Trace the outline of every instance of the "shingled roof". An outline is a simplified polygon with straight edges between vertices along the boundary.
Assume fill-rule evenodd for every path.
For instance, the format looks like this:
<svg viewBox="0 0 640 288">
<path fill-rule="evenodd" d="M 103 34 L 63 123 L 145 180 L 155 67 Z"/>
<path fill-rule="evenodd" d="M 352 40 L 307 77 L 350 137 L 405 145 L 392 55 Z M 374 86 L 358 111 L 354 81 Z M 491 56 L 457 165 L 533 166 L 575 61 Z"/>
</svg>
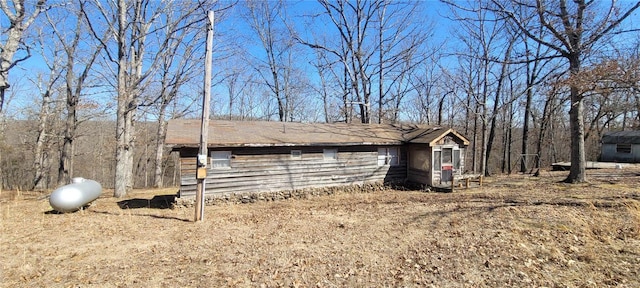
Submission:
<svg viewBox="0 0 640 288">
<path fill-rule="evenodd" d="M 634 130 L 632 131 L 626 131 L 606 132 L 603 136 L 601 142 L 604 144 L 640 144 L 640 130 Z"/>
<path fill-rule="evenodd" d="M 452 134 L 463 141 L 464 145 L 468 145 L 469 141 L 464 137 L 451 129 L 435 126 L 376 124 L 355 124 L 335 123 L 331 124 L 317 123 L 251 121 L 239 121 L 211 120 L 209 124 L 208 147 L 258 147 L 281 146 L 339 146 L 362 145 L 396 145 L 406 143 L 419 143 L 432 144 L 444 137 Z M 165 143 L 175 149 L 183 147 L 198 147 L 200 139 L 200 129 L 201 121 L 194 119 L 174 119 L 169 121 Z"/>
</svg>

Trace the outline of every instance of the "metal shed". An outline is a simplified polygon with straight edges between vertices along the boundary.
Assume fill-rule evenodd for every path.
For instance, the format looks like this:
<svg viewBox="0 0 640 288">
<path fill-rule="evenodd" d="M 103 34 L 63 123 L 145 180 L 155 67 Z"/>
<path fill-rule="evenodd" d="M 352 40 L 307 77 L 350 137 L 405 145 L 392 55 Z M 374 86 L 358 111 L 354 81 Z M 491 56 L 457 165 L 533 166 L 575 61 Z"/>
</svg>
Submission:
<svg viewBox="0 0 640 288">
<path fill-rule="evenodd" d="M 600 161 L 605 162 L 615 162 L 636 163 L 640 163 L 640 131 L 634 130 L 636 131 L 628 131 L 606 132 L 603 136 L 601 142 L 602 146 L 601 150 Z"/>
</svg>

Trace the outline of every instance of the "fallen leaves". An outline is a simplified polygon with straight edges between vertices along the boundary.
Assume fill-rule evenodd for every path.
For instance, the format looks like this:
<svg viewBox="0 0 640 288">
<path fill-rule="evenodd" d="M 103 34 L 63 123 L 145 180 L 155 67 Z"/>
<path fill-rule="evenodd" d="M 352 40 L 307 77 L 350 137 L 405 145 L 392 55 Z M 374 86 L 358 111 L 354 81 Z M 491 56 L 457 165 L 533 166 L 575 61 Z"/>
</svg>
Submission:
<svg viewBox="0 0 640 288">
<path fill-rule="evenodd" d="M 529 179 L 525 177 L 492 178 L 485 187 L 443 194 L 393 190 L 311 197 L 307 199 L 206 207 L 205 222 L 191 223 L 192 209 L 120 209 L 113 198 L 100 198 L 95 205 L 83 212 L 58 215 L 44 214 L 49 208 L 34 195 L 23 193 L 18 197 L 6 196 L 0 204 L 0 286 L 111 286 L 177 286 L 188 287 L 251 286 L 256 287 L 439 286 L 602 286 L 613 285 L 640 286 L 638 271 L 640 264 L 640 191 L 637 185 L 640 177 L 619 177 L 614 185 L 604 180 L 588 185 L 575 186 L 557 183 L 564 175 L 549 172 L 552 177 Z M 136 198 L 152 198 L 153 190 L 130 195 Z"/>
</svg>

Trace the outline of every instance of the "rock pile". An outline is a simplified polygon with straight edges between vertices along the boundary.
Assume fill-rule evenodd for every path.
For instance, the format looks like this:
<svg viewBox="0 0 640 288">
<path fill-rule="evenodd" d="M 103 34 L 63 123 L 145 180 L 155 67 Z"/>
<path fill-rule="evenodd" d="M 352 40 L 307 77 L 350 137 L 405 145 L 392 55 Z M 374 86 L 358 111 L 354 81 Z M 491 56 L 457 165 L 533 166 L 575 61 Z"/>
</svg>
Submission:
<svg viewBox="0 0 640 288">
<path fill-rule="evenodd" d="M 235 204 L 248 203 L 253 203 L 261 201 L 276 201 L 290 199 L 306 199 L 315 196 L 331 195 L 343 193 L 349 194 L 352 193 L 371 193 L 396 188 L 382 183 L 367 183 L 362 185 L 355 185 L 315 188 L 301 189 L 273 192 L 236 193 L 226 193 L 206 195 L 205 201 L 205 205 Z M 195 197 L 186 197 L 184 198 L 176 198 L 175 206 L 180 207 L 193 207 L 195 201 Z"/>
</svg>

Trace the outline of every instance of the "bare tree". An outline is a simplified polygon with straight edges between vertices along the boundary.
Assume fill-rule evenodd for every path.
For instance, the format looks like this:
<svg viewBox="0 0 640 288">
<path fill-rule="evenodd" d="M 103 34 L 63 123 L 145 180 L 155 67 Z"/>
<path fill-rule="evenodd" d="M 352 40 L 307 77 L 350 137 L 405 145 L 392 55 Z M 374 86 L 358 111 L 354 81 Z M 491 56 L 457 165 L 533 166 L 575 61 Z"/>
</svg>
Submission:
<svg viewBox="0 0 640 288">
<path fill-rule="evenodd" d="M 344 1 L 333 2 L 325 0 L 319 0 L 323 13 L 337 31 L 339 43 L 317 43 L 297 37 L 300 42 L 312 48 L 331 54 L 341 63 L 348 80 L 349 90 L 354 96 L 353 102 L 345 101 L 345 106 L 356 104 L 360 110 L 360 119 L 362 123 L 371 123 L 371 111 L 372 79 L 374 75 L 374 64 L 372 60 L 379 48 L 379 42 L 374 41 L 367 36 L 375 33 L 373 23 L 379 16 L 379 12 L 385 2 L 379 0 L 350 2 Z"/>
<path fill-rule="evenodd" d="M 568 100 L 561 97 L 569 92 L 560 85 L 555 85 L 554 81 L 560 76 L 554 75 L 542 83 L 548 89 L 539 91 L 547 96 L 539 101 L 544 101 L 542 111 L 535 109 L 531 110 L 532 121 L 538 128 L 538 135 L 536 143 L 536 153 L 541 161 L 550 162 L 549 164 L 556 162 L 558 153 L 556 143 L 556 129 L 561 131 L 564 135 L 563 127 L 557 127 L 561 124 L 565 122 L 562 113 L 562 104 Z M 547 153 L 543 153 L 545 149 Z"/>
<path fill-rule="evenodd" d="M 47 21 L 53 36 L 63 55 L 61 61 L 63 66 L 58 73 L 64 73 L 65 85 L 64 92 L 65 114 L 63 139 L 58 164 L 58 176 L 57 181 L 58 185 L 68 184 L 73 175 L 74 151 L 74 142 L 78 136 L 76 131 L 80 122 L 77 115 L 81 97 L 85 92 L 86 81 L 90 76 L 90 72 L 96 60 L 102 51 L 104 42 L 109 35 L 105 33 L 100 41 L 87 46 L 89 50 L 81 49 L 80 46 L 85 44 L 86 36 L 88 31 L 85 23 L 84 8 L 86 1 L 82 0 L 70 4 L 62 9 L 57 10 L 57 14 L 46 13 Z M 61 19 L 76 20 L 66 22 Z M 65 23 L 65 27 L 60 27 L 60 23 Z"/>
<path fill-rule="evenodd" d="M 207 2 L 173 1 L 164 1 L 158 2 L 147 0 L 138 0 L 133 2 L 120 0 L 112 6 L 104 7 L 100 1 L 93 2 L 98 11 L 96 17 L 88 17 L 91 29 L 95 38 L 100 39 L 96 29 L 106 29 L 113 37 L 113 45 L 105 44 L 107 57 L 115 66 L 117 81 L 115 85 L 117 92 L 115 168 L 114 191 L 114 197 L 124 197 L 133 187 L 133 177 L 135 137 L 135 127 L 136 113 L 142 103 L 144 91 L 152 82 L 150 76 L 155 74 L 163 58 L 157 56 L 165 51 L 178 32 L 194 25 L 204 20 L 204 16 L 200 17 L 191 17 L 198 12 L 206 11 Z M 97 24 L 106 23 L 106 27 Z"/>
<path fill-rule="evenodd" d="M 352 97 L 352 93 L 348 73 L 348 69 L 343 65 L 344 61 L 340 60 L 336 60 L 336 54 L 328 53 L 321 49 L 314 49 L 315 60 L 313 64 L 317 71 L 320 78 L 320 87 L 313 88 L 321 95 L 323 103 L 326 122 L 343 122 L 348 123 L 352 122 L 352 108 L 355 101 Z M 340 55 L 338 59 L 347 59 L 349 53 L 343 41 L 340 41 L 340 48 L 335 51 Z M 333 95 L 339 102 L 330 101 Z M 318 40 L 318 42 L 327 42 L 324 40 Z"/>
<path fill-rule="evenodd" d="M 330 108 L 329 85 L 327 79 L 327 73 L 328 67 L 324 63 L 327 61 L 324 58 L 324 54 L 317 51 L 313 54 L 317 57 L 316 58 L 312 65 L 313 65 L 317 72 L 320 81 L 319 86 L 320 87 L 312 86 L 315 92 L 319 94 L 322 101 L 324 120 L 325 123 L 330 123 Z"/>
<path fill-rule="evenodd" d="M 556 74 L 558 67 L 553 64 L 553 59 L 549 57 L 550 52 L 549 48 L 537 42 L 531 40 L 523 34 L 519 33 L 520 37 L 523 37 L 522 42 L 524 51 L 518 54 L 523 55 L 521 59 L 514 60 L 524 62 L 526 75 L 525 92 L 525 104 L 523 118 L 520 172 L 525 173 L 527 170 L 527 163 L 529 159 L 529 139 L 532 107 L 534 99 L 534 95 L 537 87 L 551 75 Z M 543 30 L 539 30 L 537 35 L 542 36 Z M 541 168 L 537 166 L 541 161 L 536 161 L 536 168 Z M 537 151 L 539 159 L 541 151 Z"/>
<path fill-rule="evenodd" d="M 4 1 L 0 1 L 0 9 L 2 11 L 0 23 L 7 23 L 9 27 L 5 28 L 0 26 L 6 36 L 2 37 L 3 43 L 0 43 L 0 115 L 3 115 L 3 110 L 5 102 L 6 91 L 10 86 L 8 79 L 9 71 L 21 62 L 29 58 L 31 54 L 29 46 L 24 44 L 23 38 L 25 33 L 41 12 L 45 10 L 46 0 L 39 0 L 32 6 L 24 4 L 30 4 L 25 0 L 15 0 L 10 2 Z M 17 51 L 24 51 L 19 56 L 15 58 Z M 0 166 L 0 179 L 2 179 L 2 169 Z M 2 180 L 0 180 L 0 191 L 3 185 Z M 0 136 L 4 135 L 4 131 L 0 131 Z M 3 155 L 0 151 L 0 161 Z"/>
<path fill-rule="evenodd" d="M 261 55 L 255 55 L 251 61 L 255 70 L 262 80 L 261 82 L 268 87 L 269 93 L 273 96 L 277 103 L 278 117 L 279 121 L 290 121 L 292 112 L 291 109 L 294 95 L 292 90 L 290 78 L 294 75 L 294 67 L 290 60 L 295 52 L 293 38 L 289 35 L 289 31 L 284 20 L 286 17 L 285 2 L 281 1 L 256 1 L 252 0 L 245 2 L 246 13 L 242 16 L 248 21 L 252 31 L 258 37 L 261 48 Z"/>
<path fill-rule="evenodd" d="M 447 97 L 453 94 L 453 87 L 448 87 L 445 82 L 446 78 L 439 61 L 443 55 L 440 50 L 443 47 L 436 47 L 428 58 L 420 64 L 416 70 L 409 75 L 409 82 L 413 89 L 415 97 L 409 104 L 412 108 L 408 107 L 404 109 L 411 115 L 414 111 L 415 122 L 430 125 L 436 124 L 441 126 L 445 110 L 444 103 Z M 417 111 L 415 107 L 418 107 Z"/>
<path fill-rule="evenodd" d="M 134 119 L 139 100 L 142 75 L 142 61 L 145 50 L 144 39 L 151 23 L 148 19 L 136 19 L 147 14 L 140 10 L 144 7 L 142 1 L 137 1 L 133 13 L 134 19 L 128 20 L 129 3 L 124 0 L 119 0 L 117 7 L 117 27 L 114 32 L 117 44 L 117 85 L 116 140 L 116 164 L 114 184 L 114 196 L 119 198 L 125 196 L 133 187 L 132 171 L 133 167 L 134 131 Z M 159 17 L 156 13 L 152 18 Z"/>
<path fill-rule="evenodd" d="M 234 119 L 234 109 L 240 110 L 242 109 L 236 107 L 241 97 L 246 90 L 252 82 L 250 76 L 245 73 L 246 72 L 243 68 L 236 65 L 230 63 L 225 76 L 222 82 L 226 89 L 228 93 L 228 98 L 227 116 L 229 120 Z"/>
<path fill-rule="evenodd" d="M 54 142 L 57 142 L 56 136 L 58 134 L 53 127 L 57 117 L 54 116 L 61 112 L 56 109 L 55 105 L 57 90 L 57 83 L 63 76 L 64 71 L 61 67 L 62 49 L 57 43 L 50 45 L 46 45 L 50 39 L 50 30 L 45 27 L 35 27 L 39 50 L 40 54 L 47 68 L 48 76 L 43 73 L 38 73 L 32 81 L 40 92 L 40 108 L 37 118 L 36 139 L 33 150 L 34 157 L 33 162 L 33 189 L 40 190 L 48 188 L 50 179 L 51 161 L 54 152 L 52 148 Z"/>
<path fill-rule="evenodd" d="M 475 172 L 479 163 L 481 173 L 488 174 L 487 155 L 490 154 L 489 135 L 490 126 L 493 118 L 498 116 L 498 101 L 490 101 L 489 97 L 492 93 L 499 98 L 502 84 L 507 70 L 507 64 L 513 44 L 513 40 L 505 26 L 500 24 L 492 12 L 484 9 L 474 1 L 470 1 L 464 6 L 457 2 L 446 2 L 452 9 L 454 16 L 460 27 L 456 34 L 462 43 L 462 50 L 457 52 L 460 64 L 459 86 L 465 87 L 467 111 L 472 111 L 473 129 L 472 167 Z M 490 110 L 492 104 L 494 109 Z"/>
<path fill-rule="evenodd" d="M 425 22 L 419 13 L 420 3 L 411 1 L 397 2 L 391 2 L 383 1 L 376 12 L 377 16 L 373 24 L 377 26 L 378 58 L 377 69 L 372 72 L 378 76 L 378 97 L 377 101 L 378 107 L 378 122 L 382 124 L 384 117 L 394 122 L 398 120 L 398 115 L 402 100 L 406 95 L 413 91 L 414 86 L 409 83 L 410 77 L 424 61 L 437 51 L 425 48 L 429 41 L 428 33 L 433 27 Z M 384 107 L 387 102 L 392 107 Z M 385 114 L 386 110 L 390 112 L 390 116 Z"/>
<path fill-rule="evenodd" d="M 19 63 L 30 57 L 30 50 L 29 46 L 24 45 L 23 41 L 24 33 L 45 8 L 46 0 L 38 0 L 33 7 L 24 4 L 30 4 L 25 0 L 17 0 L 9 2 L 5 1 L 0 1 L 0 7 L 3 16 L 7 18 L 8 25 L 7 29 L 2 29 L 7 38 L 3 37 L 4 41 L 0 46 L 0 113 L 2 112 L 5 96 L 5 92 L 10 86 L 8 82 L 8 72 Z M 16 59 L 14 57 L 19 50 L 23 50 L 25 54 Z"/>
<path fill-rule="evenodd" d="M 509 61 L 512 57 L 511 53 L 516 39 L 512 34 L 509 39 L 506 39 L 507 43 L 507 47 L 504 53 L 499 73 L 496 80 L 494 95 L 493 105 L 490 124 L 489 133 L 486 146 L 485 164 L 483 174 L 486 176 L 490 176 L 490 171 L 489 164 L 491 152 L 493 149 L 493 145 L 496 135 L 498 114 L 500 105 L 503 95 L 502 95 L 509 72 Z M 507 101 L 502 100 L 503 104 L 508 104 Z"/>
<path fill-rule="evenodd" d="M 608 36 L 640 6 L 640 1 L 634 3 L 627 8 L 618 7 L 613 0 L 607 7 L 599 6 L 603 3 L 597 1 L 577 0 L 570 2 L 563 0 L 556 2 L 538 0 L 531 4 L 514 0 L 510 1 L 492 0 L 493 6 L 488 8 L 502 15 L 508 19 L 527 37 L 555 51 L 559 57 L 565 58 L 569 65 L 569 73 L 574 76 L 580 72 L 585 54 L 594 50 L 597 44 Z M 584 96 L 581 95 L 579 86 L 570 86 L 571 99 L 569 115 L 571 132 L 571 170 L 565 182 L 576 183 L 586 181 L 586 163 L 584 141 Z M 541 29 L 546 32 L 541 35 L 535 32 Z"/>
<path fill-rule="evenodd" d="M 51 62 L 47 63 L 48 69 L 50 73 L 40 92 L 41 96 L 41 106 L 38 115 L 38 126 L 36 130 L 36 139 L 34 149 L 34 157 L 33 170 L 34 174 L 33 189 L 40 190 L 48 188 L 50 175 L 49 174 L 51 158 L 50 149 L 52 140 L 50 135 L 55 135 L 50 127 L 49 128 L 53 112 L 51 109 L 56 82 L 61 78 L 62 71 L 58 69 L 57 64 L 58 59 L 54 58 Z"/>
<path fill-rule="evenodd" d="M 166 121 L 167 117 L 174 118 L 181 117 L 189 108 L 194 102 L 189 101 L 185 107 L 179 110 L 175 110 L 169 115 L 169 109 L 173 103 L 177 100 L 179 93 L 184 87 L 186 83 L 193 78 L 200 72 L 199 68 L 202 61 L 203 54 L 196 53 L 202 43 L 195 41 L 187 41 L 188 38 L 195 38 L 200 30 L 195 27 L 189 29 L 182 29 L 173 37 L 168 41 L 167 48 L 164 52 L 156 55 L 161 58 L 159 73 L 159 92 L 157 96 L 147 100 L 144 105 L 156 105 L 157 123 L 155 138 L 154 179 L 154 187 L 164 187 L 163 177 L 164 151 L 165 151 L 164 142 L 166 134 Z M 176 28 L 169 26 L 164 29 L 172 30 Z M 178 25 L 178 23 L 173 23 L 170 25 Z"/>
</svg>

